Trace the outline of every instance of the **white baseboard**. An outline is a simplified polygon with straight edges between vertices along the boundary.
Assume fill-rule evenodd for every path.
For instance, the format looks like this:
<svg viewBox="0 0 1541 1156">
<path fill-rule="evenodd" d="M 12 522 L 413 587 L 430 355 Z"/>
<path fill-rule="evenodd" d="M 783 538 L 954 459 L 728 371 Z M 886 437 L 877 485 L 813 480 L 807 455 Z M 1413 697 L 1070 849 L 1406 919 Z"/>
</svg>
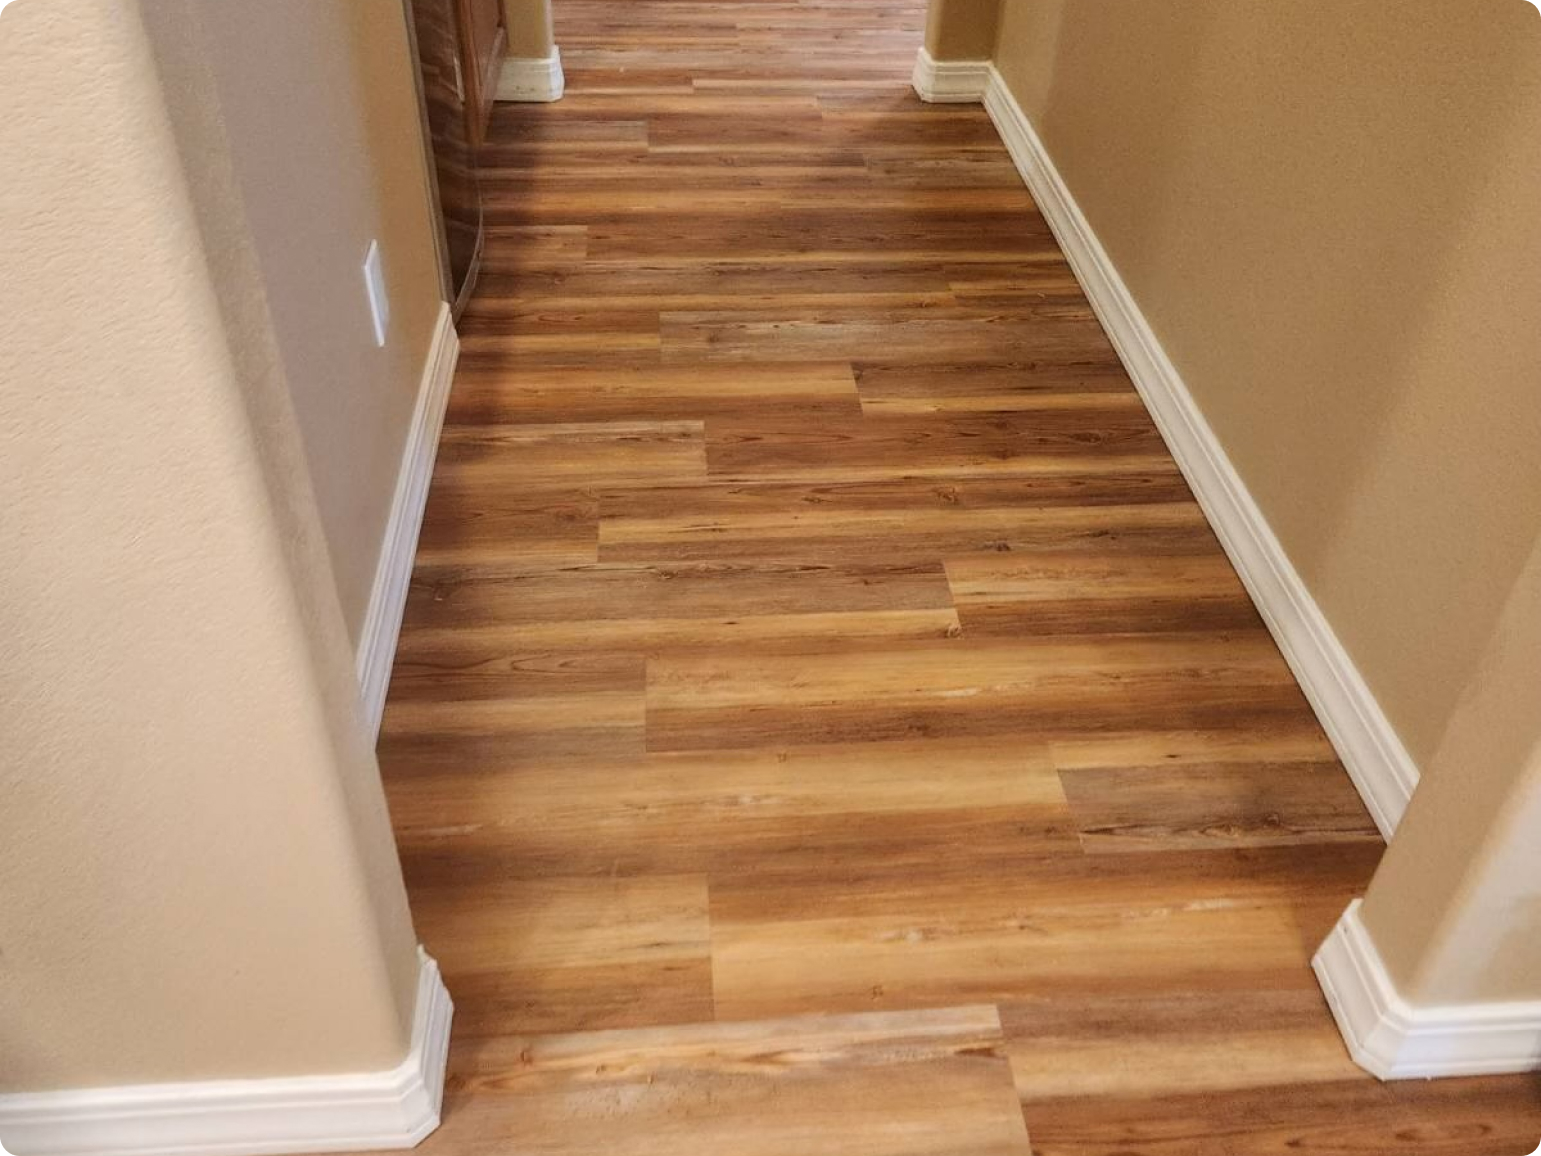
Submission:
<svg viewBox="0 0 1541 1156">
<path fill-rule="evenodd" d="M 1418 769 L 1269 525 L 1062 178 L 1035 131 L 994 66 L 989 67 L 983 103 L 1039 207 L 1046 218 L 1168 445 L 1342 760 L 1380 831 L 1389 839 L 1401 819 L 1419 778 Z"/>
<path fill-rule="evenodd" d="M 956 103 L 977 102 L 984 96 L 992 69 L 991 61 L 936 61 L 926 48 L 922 47 L 918 52 L 912 75 L 912 86 L 922 101 L 929 103 Z"/>
<path fill-rule="evenodd" d="M 1353 1058 L 1361 1066 L 1383 1080 L 1484 1075 L 1541 1071 L 1541 1002 L 1430 1007 L 1412 1007 L 1399 994 L 1360 918 L 1361 903 L 1353 902 L 1315 958 L 1313 966 Z"/>
<path fill-rule="evenodd" d="M 154 1085 L 0 1096 L 0 1144 L 16 1156 L 266 1156 L 413 1148 L 438 1127 L 453 1007 L 434 960 L 422 952 L 411 1051 L 395 1069 L 370 1073 Z"/>
<path fill-rule="evenodd" d="M 371 738 L 379 732 L 428 493 L 460 345 L 447 304 L 441 310 L 425 367 L 403 457 L 371 596 L 356 656 L 363 711 Z"/>
<path fill-rule="evenodd" d="M 558 49 L 553 48 L 552 53 L 545 58 L 530 58 L 508 57 L 503 64 L 495 98 L 500 101 L 533 102 L 553 102 L 562 98 L 565 88 L 565 79 Z"/>
</svg>

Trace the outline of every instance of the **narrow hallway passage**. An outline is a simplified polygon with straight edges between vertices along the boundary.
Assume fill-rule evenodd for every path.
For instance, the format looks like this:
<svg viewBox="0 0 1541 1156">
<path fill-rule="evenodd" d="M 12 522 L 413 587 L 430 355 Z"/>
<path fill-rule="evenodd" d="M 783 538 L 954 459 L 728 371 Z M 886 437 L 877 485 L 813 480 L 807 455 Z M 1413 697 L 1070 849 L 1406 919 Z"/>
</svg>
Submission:
<svg viewBox="0 0 1541 1156">
<path fill-rule="evenodd" d="M 489 230 L 481 282 L 461 325 L 463 345 L 380 743 L 381 760 L 420 937 L 441 964 L 458 1009 L 444 1125 L 422 1152 L 731 1156 L 1191 1156 L 1307 1150 L 1517 1156 L 1536 1140 L 1541 1104 L 1530 1078 L 1381 1086 L 1349 1061 L 1308 962 L 1381 858 L 1381 839 L 1171 458 L 982 108 L 922 105 L 907 85 L 925 14 L 921 0 L 563 0 L 557 12 L 569 94 L 556 105 L 499 105 L 483 159 Z"/>
</svg>

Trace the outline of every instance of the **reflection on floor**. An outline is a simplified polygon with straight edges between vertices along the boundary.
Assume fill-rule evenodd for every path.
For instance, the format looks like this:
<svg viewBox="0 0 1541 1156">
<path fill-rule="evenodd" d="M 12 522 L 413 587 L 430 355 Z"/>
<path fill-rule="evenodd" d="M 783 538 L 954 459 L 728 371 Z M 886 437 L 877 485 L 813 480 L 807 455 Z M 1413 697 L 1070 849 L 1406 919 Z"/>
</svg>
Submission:
<svg viewBox="0 0 1541 1156">
<path fill-rule="evenodd" d="M 1308 968 L 1309 955 L 1379 861 L 1378 836 L 1207 526 L 981 109 L 921 106 L 905 83 L 924 15 L 919 0 L 564 0 L 557 8 L 571 94 L 557 106 L 501 106 L 485 158 L 491 225 L 483 283 L 463 322 L 464 348 L 385 724 L 381 756 L 422 938 L 442 963 L 459 1008 L 446 1120 L 427 1155 L 1024 1156 L 1176 1156 L 1316 1152 L 1518 1156 L 1541 1134 L 1541 1097 L 1530 1079 L 1381 1086 L 1350 1064 Z"/>
</svg>

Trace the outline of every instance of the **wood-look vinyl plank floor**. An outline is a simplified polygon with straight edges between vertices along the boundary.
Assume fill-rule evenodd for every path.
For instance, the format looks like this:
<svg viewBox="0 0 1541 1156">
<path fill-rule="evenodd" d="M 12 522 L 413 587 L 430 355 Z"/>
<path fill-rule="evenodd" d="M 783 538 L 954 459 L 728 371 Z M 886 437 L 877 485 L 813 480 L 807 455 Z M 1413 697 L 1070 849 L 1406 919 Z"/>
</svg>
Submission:
<svg viewBox="0 0 1541 1156">
<path fill-rule="evenodd" d="M 993 1006 L 771 1021 L 506 1038 L 460 1048 L 449 1080 L 447 1122 L 427 1146 L 462 1156 L 593 1156 L 673 1156 L 692 1152 L 764 1156 L 1032 1156 Z"/>
<path fill-rule="evenodd" d="M 1541 1088 L 1524 1078 L 1381 1086 L 1351 1063 L 1308 965 L 1314 949 L 1378 864 L 1382 843 L 981 108 L 921 105 L 907 85 L 926 19 L 922 0 L 564 0 L 555 8 L 569 94 L 555 105 L 499 105 L 481 158 L 488 222 L 481 284 L 470 306 L 378 751 L 419 933 L 458 1002 L 443 1128 L 419 1149 L 427 1156 L 1273 1156 L 1285 1152 L 1521 1156 L 1541 1137 Z"/>
</svg>

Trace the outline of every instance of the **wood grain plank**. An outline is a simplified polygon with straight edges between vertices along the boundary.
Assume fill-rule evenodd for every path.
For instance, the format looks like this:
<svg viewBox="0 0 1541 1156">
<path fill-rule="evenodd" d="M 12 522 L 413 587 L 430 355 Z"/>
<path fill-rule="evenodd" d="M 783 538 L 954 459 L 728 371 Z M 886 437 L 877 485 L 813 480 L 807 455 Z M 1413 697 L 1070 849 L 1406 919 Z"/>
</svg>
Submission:
<svg viewBox="0 0 1541 1156">
<path fill-rule="evenodd" d="M 664 656 L 648 664 L 648 749 L 679 750 L 794 742 L 879 741 L 916 737 L 989 737 L 1010 734 L 1039 737 L 1144 727 L 1248 726 L 1260 720 L 1299 717 L 1310 709 L 1267 633 L 1245 632 L 1234 635 L 1166 636 L 971 643 L 967 638 L 942 644 L 802 656 Z"/>
<path fill-rule="evenodd" d="M 1365 1074 L 1352 1062 L 1321 992 L 1306 987 L 1277 990 L 1230 989 L 1169 991 L 1134 994 L 1111 990 L 1087 994 L 1059 993 L 1000 1005 L 1019 1095 L 1030 1113 L 1035 1102 L 1072 1097 L 1137 1099 L 1190 1093 L 1195 1087 L 1215 1092 L 1365 1079 Z"/>
<path fill-rule="evenodd" d="M 479 486 L 486 490 L 588 486 L 634 480 L 690 480 L 706 477 L 705 425 L 697 421 L 618 422 L 456 426 L 447 429 L 441 441 L 436 476 L 463 487 Z"/>
<path fill-rule="evenodd" d="M 973 635 L 1110 634 L 1255 629 L 1263 623 L 1228 559 L 1205 543 L 1204 552 L 1191 556 L 1111 550 L 1092 540 L 1073 553 L 979 555 L 948 560 L 947 573 L 964 625 Z"/>
<path fill-rule="evenodd" d="M 1036 1156 L 1273 1156 L 1283 1152 L 1396 1153 L 1411 1156 L 1522 1156 L 1531 1151 L 1541 1127 L 1541 1095 L 1534 1080 L 1526 1077 L 1385 1084 L 1363 1077 L 1338 1083 L 1279 1084 L 1268 1088 L 1234 1092 L 1201 1092 L 1158 1098 L 1079 1097 L 1034 1103 L 1030 1108 Z"/>
<path fill-rule="evenodd" d="M 586 422 L 692 421 L 717 413 L 742 413 L 749 404 L 766 412 L 781 409 L 813 419 L 830 413 L 850 414 L 858 404 L 854 379 L 847 362 L 757 366 L 672 367 L 636 365 L 611 367 L 563 366 L 529 367 L 512 376 L 494 367 L 480 367 L 460 372 L 449 404 L 448 420 L 455 425 L 542 424 L 556 420 Z"/>
<path fill-rule="evenodd" d="M 1000 1045 L 999 1019 L 990 1007 L 964 1007 L 891 1014 L 799 1018 L 753 1023 L 509 1037 L 472 1051 L 456 1050 L 448 1095 L 452 1108 L 444 1127 L 418 1149 L 427 1155 L 488 1156 L 513 1152 L 581 1156 L 602 1152 L 623 1156 L 884 1156 L 1030 1156 L 1030 1147 Z"/>
<path fill-rule="evenodd" d="M 708 465 L 712 477 L 742 481 L 773 480 L 790 475 L 805 480 L 839 481 L 867 476 L 941 477 L 986 474 L 1023 474 L 1159 468 L 1170 459 L 1149 414 L 1116 398 L 1076 407 L 1048 407 L 1029 412 L 955 415 L 945 422 L 911 417 L 832 419 L 818 424 L 778 422 L 768 414 L 753 422 L 742 418 L 710 418 L 705 433 Z"/>
<path fill-rule="evenodd" d="M 920 1007 L 967 992 L 982 1002 L 1188 991 L 1315 991 L 1309 959 L 1348 901 L 1367 883 L 1381 850 L 1368 844 L 1337 847 L 1041 859 L 1032 871 L 1012 875 L 1004 885 L 980 886 L 988 865 L 969 857 L 917 875 L 835 869 L 795 880 L 735 878 L 713 883 L 712 901 L 714 991 L 719 1016 L 730 1018 L 845 1010 Z"/>
<path fill-rule="evenodd" d="M 709 929 L 706 880 L 699 877 L 656 876 L 643 879 L 543 879 L 500 883 L 481 879 L 474 891 L 455 884 L 414 886 L 414 919 L 423 943 L 439 962 L 456 1003 L 456 1034 L 463 1039 L 542 1030 L 569 1031 L 710 1019 Z"/>
<path fill-rule="evenodd" d="M 443 469 L 436 471 L 418 545 L 417 560 L 420 565 L 517 558 L 527 563 L 578 564 L 597 561 L 599 505 L 597 494 L 575 486 L 563 488 L 510 486 L 490 487 L 474 479 L 467 483 L 457 482 Z"/>
<path fill-rule="evenodd" d="M 393 761 L 389 798 L 403 854 L 413 879 L 451 883 L 550 875 L 803 875 L 831 862 L 853 861 L 924 872 L 939 860 L 965 855 L 1026 869 L 1041 855 L 1080 855 L 1071 816 L 1054 769 L 1041 749 L 929 741 L 667 754 L 566 766 L 554 774 L 548 763 L 511 763 L 496 757 Z"/>
</svg>

